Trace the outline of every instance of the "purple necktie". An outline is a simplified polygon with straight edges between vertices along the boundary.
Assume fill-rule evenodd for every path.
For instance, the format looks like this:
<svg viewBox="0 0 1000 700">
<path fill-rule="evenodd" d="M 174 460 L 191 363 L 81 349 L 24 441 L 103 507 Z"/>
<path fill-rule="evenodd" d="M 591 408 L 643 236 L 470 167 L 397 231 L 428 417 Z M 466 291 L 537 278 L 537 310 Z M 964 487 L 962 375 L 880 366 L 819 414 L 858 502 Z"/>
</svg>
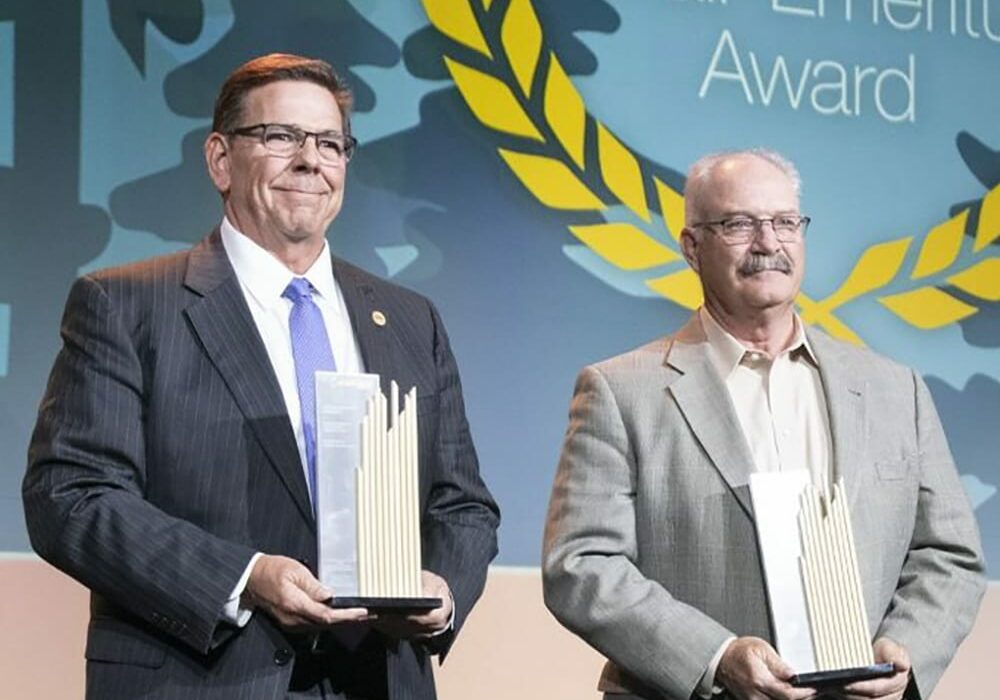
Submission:
<svg viewBox="0 0 1000 700">
<path fill-rule="evenodd" d="M 316 371 L 334 371 L 336 367 L 325 325 L 319 308 L 311 298 L 315 288 L 304 278 L 294 278 L 281 295 L 293 302 L 289 317 L 289 325 L 300 405 L 307 462 L 306 466 L 310 492 L 314 508 L 316 500 L 316 434 L 315 375 Z"/>
</svg>

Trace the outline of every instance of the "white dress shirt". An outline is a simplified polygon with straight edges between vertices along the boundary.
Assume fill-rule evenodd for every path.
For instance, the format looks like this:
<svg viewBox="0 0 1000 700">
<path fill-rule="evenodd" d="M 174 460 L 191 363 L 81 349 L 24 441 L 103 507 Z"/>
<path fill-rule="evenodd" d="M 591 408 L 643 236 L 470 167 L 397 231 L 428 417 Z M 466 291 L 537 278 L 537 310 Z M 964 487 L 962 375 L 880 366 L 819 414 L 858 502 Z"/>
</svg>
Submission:
<svg viewBox="0 0 1000 700">
<path fill-rule="evenodd" d="M 342 294 L 333 275 L 331 254 L 326 240 L 320 256 L 304 274 L 296 275 L 268 251 L 238 231 L 224 217 L 221 228 L 223 246 L 238 279 L 240 286 L 277 378 L 293 429 L 305 473 L 306 455 L 296 375 L 289 325 L 289 316 L 293 303 L 281 295 L 295 277 L 305 277 L 314 288 L 313 300 L 321 311 L 338 372 L 353 373 L 363 372 L 361 356 Z"/>
<path fill-rule="evenodd" d="M 333 275 L 332 260 L 327 241 L 315 263 L 302 275 L 295 275 L 269 252 L 241 233 L 224 217 L 220 228 L 223 246 L 236 275 L 278 381 L 295 436 L 307 486 L 309 482 L 300 406 L 289 325 L 292 302 L 281 295 L 291 280 L 296 277 L 305 277 L 316 290 L 312 298 L 321 311 L 338 372 L 364 373 L 363 361 L 342 293 Z M 252 614 L 252 609 L 241 606 L 241 597 L 255 563 L 262 553 L 254 555 L 224 606 L 221 619 L 241 627 L 246 625 Z M 449 589 L 453 607 L 447 626 L 428 635 L 433 637 L 453 628 L 455 616 L 454 600 Z"/>
<path fill-rule="evenodd" d="M 224 217 L 220 228 L 223 247 L 232 266 L 278 381 L 296 441 L 307 486 L 309 482 L 301 411 L 289 325 L 292 302 L 281 295 L 294 277 L 305 277 L 314 288 L 313 300 L 321 311 L 338 372 L 356 373 L 364 371 L 360 351 L 342 294 L 333 275 L 332 261 L 327 242 L 313 265 L 302 275 L 296 275 L 273 255 L 237 229 Z M 251 560 L 230 596 L 222 612 L 222 620 L 244 627 L 253 611 L 240 605 L 240 599 L 254 565 L 262 553 L 257 553 Z"/>
<path fill-rule="evenodd" d="M 703 306 L 698 314 L 707 338 L 711 361 L 725 384 L 750 449 L 756 471 L 772 471 L 808 469 L 814 486 L 829 491 L 832 475 L 832 441 L 827 407 L 817 360 L 809 346 L 800 318 L 794 317 L 795 336 L 788 347 L 772 358 L 759 351 L 748 348 L 719 325 Z M 697 688 L 698 695 L 706 699 L 722 690 L 715 683 L 715 675 L 723 654 L 735 637 L 731 637 L 722 644 L 713 657 Z"/>
</svg>

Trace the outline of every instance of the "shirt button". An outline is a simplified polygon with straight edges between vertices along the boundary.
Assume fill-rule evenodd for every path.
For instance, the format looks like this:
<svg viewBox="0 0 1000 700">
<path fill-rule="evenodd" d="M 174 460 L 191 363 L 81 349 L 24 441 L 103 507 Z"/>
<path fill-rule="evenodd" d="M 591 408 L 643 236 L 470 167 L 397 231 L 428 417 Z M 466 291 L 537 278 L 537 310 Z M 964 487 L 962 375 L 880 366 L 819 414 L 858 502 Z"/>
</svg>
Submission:
<svg viewBox="0 0 1000 700">
<path fill-rule="evenodd" d="M 273 659 L 275 664 L 279 666 L 283 666 L 289 663 L 289 662 L 293 657 L 293 652 L 287 648 L 279 648 L 274 653 Z"/>
</svg>

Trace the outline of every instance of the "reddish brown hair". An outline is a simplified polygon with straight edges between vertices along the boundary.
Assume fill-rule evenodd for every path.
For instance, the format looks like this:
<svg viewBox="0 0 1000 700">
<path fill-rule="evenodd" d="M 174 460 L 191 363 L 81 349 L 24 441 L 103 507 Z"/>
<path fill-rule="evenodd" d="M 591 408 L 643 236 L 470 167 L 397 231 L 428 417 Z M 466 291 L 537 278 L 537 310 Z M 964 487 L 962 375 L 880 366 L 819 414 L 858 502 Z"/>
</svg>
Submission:
<svg viewBox="0 0 1000 700">
<path fill-rule="evenodd" d="M 337 102 L 345 127 L 345 132 L 350 133 L 349 116 L 353 100 L 351 91 L 329 63 L 323 60 L 307 58 L 295 55 L 275 53 L 256 58 L 240 66 L 229 75 L 222 87 L 215 103 L 212 128 L 218 133 L 226 133 L 241 126 L 245 97 L 251 90 L 274 82 L 287 80 L 309 82 L 328 89 Z"/>
</svg>

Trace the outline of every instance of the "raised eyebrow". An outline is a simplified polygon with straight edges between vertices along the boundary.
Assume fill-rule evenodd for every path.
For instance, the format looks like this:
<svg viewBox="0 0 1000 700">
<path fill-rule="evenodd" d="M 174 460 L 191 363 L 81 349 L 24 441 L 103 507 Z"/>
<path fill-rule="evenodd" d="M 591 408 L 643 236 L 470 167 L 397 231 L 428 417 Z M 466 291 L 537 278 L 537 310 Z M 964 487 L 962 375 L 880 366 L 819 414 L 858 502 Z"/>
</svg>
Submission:
<svg viewBox="0 0 1000 700">
<path fill-rule="evenodd" d="M 342 137 L 345 135 L 341 132 L 333 129 L 328 130 L 314 131 L 295 124 L 281 123 L 270 123 L 269 126 L 279 127 L 293 131 L 304 133 L 316 134 L 322 137 L 327 137 L 331 136 Z"/>
<path fill-rule="evenodd" d="M 278 126 L 302 132 L 304 133 L 317 134 L 321 136 L 343 136 L 344 134 L 340 131 L 333 129 L 327 129 L 316 131 L 309 129 L 299 125 L 293 124 L 275 123 L 274 126 Z"/>
<path fill-rule="evenodd" d="M 756 214 L 744 211 L 738 211 L 725 214 L 719 217 L 719 220 L 740 219 L 744 218 L 757 220 L 758 219 L 766 220 L 784 217 L 801 217 L 801 214 L 792 211 L 780 212 L 776 212 L 765 215 Z"/>
</svg>

